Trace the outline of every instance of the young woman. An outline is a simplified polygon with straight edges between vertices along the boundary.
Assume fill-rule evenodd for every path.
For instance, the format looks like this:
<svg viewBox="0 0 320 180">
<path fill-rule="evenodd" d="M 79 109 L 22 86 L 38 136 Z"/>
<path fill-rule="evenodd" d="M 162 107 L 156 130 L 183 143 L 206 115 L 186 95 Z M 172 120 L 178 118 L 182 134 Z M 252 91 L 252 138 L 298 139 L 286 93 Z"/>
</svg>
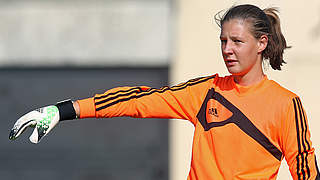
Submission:
<svg viewBox="0 0 320 180">
<path fill-rule="evenodd" d="M 20 118 L 14 126 L 10 134 L 10 139 L 16 139 L 25 128 L 31 125 L 36 127 L 30 138 L 32 142 L 37 143 L 45 135 L 60 121 L 78 118 L 128 116 L 140 118 L 169 118 L 189 120 L 195 127 L 191 166 L 188 178 L 193 180 L 218 179 L 276 179 L 282 159 L 285 158 L 289 166 L 293 179 L 320 179 L 313 147 L 310 140 L 310 135 L 306 115 L 299 97 L 265 76 L 262 67 L 262 62 L 267 59 L 273 69 L 280 70 L 284 62 L 283 57 L 283 52 L 287 47 L 286 41 L 281 32 L 279 18 L 275 9 L 269 8 L 264 10 L 252 5 L 239 5 L 229 9 L 219 21 L 221 29 L 220 39 L 223 58 L 227 68 L 231 75 L 222 78 L 217 74 L 207 77 L 198 78 L 172 87 L 164 87 L 160 89 L 145 87 L 121 87 L 109 90 L 103 94 L 98 94 L 91 98 L 74 101 L 67 101 L 33 111 Z"/>
</svg>

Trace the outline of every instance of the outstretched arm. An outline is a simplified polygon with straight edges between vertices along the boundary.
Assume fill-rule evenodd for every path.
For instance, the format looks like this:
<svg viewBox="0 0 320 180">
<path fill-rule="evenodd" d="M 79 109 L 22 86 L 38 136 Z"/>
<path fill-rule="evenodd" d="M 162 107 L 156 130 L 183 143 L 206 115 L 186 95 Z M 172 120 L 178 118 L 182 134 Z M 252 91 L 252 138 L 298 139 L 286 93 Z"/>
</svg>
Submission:
<svg viewBox="0 0 320 180">
<path fill-rule="evenodd" d="M 196 123 L 196 114 L 202 103 L 209 85 L 214 76 L 208 77 L 194 79 L 189 81 L 172 87 L 165 87 L 158 89 L 141 86 L 142 87 L 122 87 L 111 89 L 102 94 L 98 94 L 91 98 L 74 101 L 68 101 L 45 107 L 32 111 L 23 116 L 17 120 L 9 135 L 9 139 L 15 139 L 28 127 L 32 127 L 35 129 L 30 137 L 30 142 L 37 143 L 47 134 L 48 134 L 59 121 L 68 120 L 79 118 L 104 118 L 124 116 L 128 116 L 140 118 L 164 118 L 185 119 L 191 121 L 192 123 Z"/>
</svg>

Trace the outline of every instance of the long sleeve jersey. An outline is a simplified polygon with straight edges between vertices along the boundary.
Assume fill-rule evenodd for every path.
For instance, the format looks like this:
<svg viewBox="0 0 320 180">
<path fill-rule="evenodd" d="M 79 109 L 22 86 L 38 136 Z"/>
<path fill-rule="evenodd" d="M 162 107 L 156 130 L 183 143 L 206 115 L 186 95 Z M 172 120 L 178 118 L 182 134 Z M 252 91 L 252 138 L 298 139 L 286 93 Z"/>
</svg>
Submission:
<svg viewBox="0 0 320 180">
<path fill-rule="evenodd" d="M 128 116 L 140 118 L 161 118 L 184 119 L 190 121 L 195 127 L 193 143 L 191 165 L 188 180 L 225 180 L 243 179 L 247 180 L 268 179 L 276 179 L 281 162 L 285 157 L 293 179 L 316 179 L 320 178 L 315 156 L 315 151 L 310 140 L 310 134 L 306 115 L 299 97 L 266 77 L 260 82 L 251 86 L 240 86 L 235 83 L 232 76 L 220 77 L 216 74 L 208 77 L 193 79 L 175 86 L 157 89 L 146 87 L 122 87 L 109 90 L 103 94 L 98 94 L 91 98 L 79 100 L 80 110 L 80 118 L 94 117 L 99 118 L 105 118 L 119 116 Z"/>
</svg>

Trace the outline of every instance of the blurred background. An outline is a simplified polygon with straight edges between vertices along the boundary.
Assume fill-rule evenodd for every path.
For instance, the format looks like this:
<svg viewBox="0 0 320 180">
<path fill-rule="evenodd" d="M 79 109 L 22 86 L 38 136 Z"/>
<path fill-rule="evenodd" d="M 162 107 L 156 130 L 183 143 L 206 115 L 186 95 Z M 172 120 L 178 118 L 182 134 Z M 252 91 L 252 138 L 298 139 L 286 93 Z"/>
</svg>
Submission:
<svg viewBox="0 0 320 180">
<path fill-rule="evenodd" d="M 149 180 L 166 179 L 175 180 L 186 179 L 189 170 L 193 129 L 192 125 L 186 121 L 179 120 L 116 118 L 95 120 L 91 119 L 62 122 L 38 145 L 31 144 L 28 139 L 32 130 L 27 130 L 20 138 L 13 142 L 8 141 L 9 132 L 16 120 L 28 111 L 66 99 L 79 99 L 89 97 L 113 87 L 143 85 L 158 87 L 175 84 L 196 77 L 218 73 L 222 76 L 227 74 L 221 57 L 219 35 L 220 30 L 213 20 L 213 16 L 218 12 L 236 4 L 251 3 L 263 8 L 275 6 L 279 7 L 282 29 L 289 45 L 294 47 L 284 53 L 287 63 L 280 73 L 266 67 L 268 76 L 299 95 L 309 118 L 309 125 L 314 146 L 319 157 L 320 139 L 319 123 L 320 113 L 318 109 L 320 100 L 318 74 L 320 49 L 320 1 L 308 0 L 299 2 L 270 0 L 201 0 L 95 0 L 0 0 L 0 113 L 2 117 L 0 123 L 0 179 L 9 179 L 86 180 L 102 179 L 115 180 L 125 179 Z M 284 160 L 277 179 L 291 179 Z"/>
</svg>

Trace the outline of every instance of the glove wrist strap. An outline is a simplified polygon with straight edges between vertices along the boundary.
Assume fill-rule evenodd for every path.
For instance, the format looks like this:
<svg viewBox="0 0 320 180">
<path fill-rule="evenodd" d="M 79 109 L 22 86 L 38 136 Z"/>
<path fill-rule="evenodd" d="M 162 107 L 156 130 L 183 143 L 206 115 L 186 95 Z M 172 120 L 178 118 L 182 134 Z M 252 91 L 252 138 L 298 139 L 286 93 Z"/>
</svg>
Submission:
<svg viewBox="0 0 320 180">
<path fill-rule="evenodd" d="M 73 104 L 71 100 L 65 100 L 67 101 L 58 102 L 56 105 L 57 109 L 58 107 L 60 117 L 60 121 L 68 120 L 72 120 L 77 118 L 76 115 L 75 108 L 74 110 Z"/>
</svg>

